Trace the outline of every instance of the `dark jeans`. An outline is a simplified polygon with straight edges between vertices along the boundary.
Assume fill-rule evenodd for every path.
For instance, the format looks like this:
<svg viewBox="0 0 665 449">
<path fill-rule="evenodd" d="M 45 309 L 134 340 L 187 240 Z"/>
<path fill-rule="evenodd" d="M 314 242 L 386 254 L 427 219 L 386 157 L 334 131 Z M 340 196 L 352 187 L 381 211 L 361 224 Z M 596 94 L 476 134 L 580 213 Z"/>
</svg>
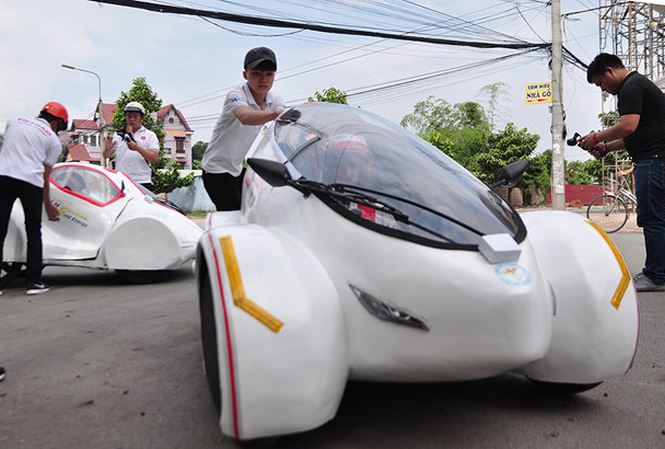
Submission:
<svg viewBox="0 0 665 449">
<path fill-rule="evenodd" d="M 43 188 L 35 186 L 29 183 L 16 179 L 0 175 L 0 260 L 2 260 L 2 252 L 10 218 L 12 208 L 17 197 L 21 202 L 25 217 L 25 228 L 27 239 L 27 278 L 29 283 L 40 281 L 42 269 L 42 243 L 41 228 L 43 196 Z"/>
<path fill-rule="evenodd" d="M 637 162 L 634 173 L 637 202 L 637 225 L 643 228 L 646 252 L 646 258 L 643 273 L 655 283 L 661 284 L 665 283 L 665 160 L 654 159 Z"/>
<path fill-rule="evenodd" d="M 242 184 L 246 169 L 243 169 L 239 176 L 235 177 L 228 173 L 222 173 L 218 174 L 203 172 L 202 176 L 205 189 L 215 206 L 217 211 L 226 211 L 239 210 L 241 205 Z"/>
</svg>

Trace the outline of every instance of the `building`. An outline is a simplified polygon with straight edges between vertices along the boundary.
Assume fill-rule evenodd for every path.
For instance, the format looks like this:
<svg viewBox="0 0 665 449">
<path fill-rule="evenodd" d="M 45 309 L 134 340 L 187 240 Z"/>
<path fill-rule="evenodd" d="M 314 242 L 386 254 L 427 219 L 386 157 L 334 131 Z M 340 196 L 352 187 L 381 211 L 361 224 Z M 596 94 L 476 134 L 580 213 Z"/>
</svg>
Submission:
<svg viewBox="0 0 665 449">
<path fill-rule="evenodd" d="M 156 115 L 157 120 L 163 124 L 163 130 L 165 135 L 163 144 L 165 153 L 180 164 L 185 169 L 192 169 L 192 137 L 193 131 L 189 126 L 183 114 L 172 103 L 159 109 Z"/>
<path fill-rule="evenodd" d="M 181 111 L 176 108 L 172 103 L 159 109 L 153 116 L 163 125 L 164 137 L 163 146 L 166 157 L 173 159 L 184 169 L 192 169 L 192 136 L 193 132 Z M 99 164 L 101 153 L 101 135 L 98 121 L 86 119 L 73 119 L 71 130 L 61 136 L 61 140 L 68 148 L 68 160 L 80 160 Z M 117 106 L 114 104 L 102 103 L 102 115 L 105 123 L 111 123 Z"/>
</svg>

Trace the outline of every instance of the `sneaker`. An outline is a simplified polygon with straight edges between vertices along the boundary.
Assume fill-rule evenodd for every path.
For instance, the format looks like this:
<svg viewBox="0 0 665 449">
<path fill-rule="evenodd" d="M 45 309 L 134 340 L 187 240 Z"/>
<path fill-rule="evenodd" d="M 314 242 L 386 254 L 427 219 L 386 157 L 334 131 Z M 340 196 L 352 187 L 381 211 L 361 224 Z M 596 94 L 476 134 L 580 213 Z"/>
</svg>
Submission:
<svg viewBox="0 0 665 449">
<path fill-rule="evenodd" d="M 654 282 L 650 279 L 643 273 L 637 273 L 633 278 L 634 283 L 637 291 L 639 292 L 654 291 L 665 291 L 665 284 L 658 284 Z"/>
<path fill-rule="evenodd" d="M 6 372 L 4 368 L 0 367 L 0 381 L 1 381 L 5 378 Z"/>
<path fill-rule="evenodd" d="M 27 295 L 35 295 L 47 292 L 51 289 L 48 285 L 41 281 L 36 281 L 38 282 L 33 282 L 29 283 L 26 292 Z"/>
</svg>

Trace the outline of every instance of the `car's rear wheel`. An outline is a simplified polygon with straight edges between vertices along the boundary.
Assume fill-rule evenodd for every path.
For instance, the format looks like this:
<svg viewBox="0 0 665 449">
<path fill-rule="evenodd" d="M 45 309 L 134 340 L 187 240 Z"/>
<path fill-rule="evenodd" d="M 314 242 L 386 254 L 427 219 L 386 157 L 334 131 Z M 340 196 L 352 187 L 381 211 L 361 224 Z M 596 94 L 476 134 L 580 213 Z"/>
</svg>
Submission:
<svg viewBox="0 0 665 449">
<path fill-rule="evenodd" d="M 576 383 L 563 383 L 542 381 L 529 378 L 530 381 L 536 385 L 543 391 L 549 394 L 556 395 L 567 395 L 580 393 L 594 388 L 602 383 L 602 382 L 580 384 Z"/>
<path fill-rule="evenodd" d="M 213 296 L 209 277 L 204 273 L 200 291 L 200 311 L 201 331 L 204 365 L 205 372 L 210 392 L 215 406 L 218 412 L 221 413 L 221 393 L 216 328 L 215 321 Z"/>
<path fill-rule="evenodd" d="M 164 280 L 167 276 L 168 271 L 162 270 L 123 270 L 117 269 L 115 272 L 121 282 L 124 283 L 138 285 L 158 282 Z"/>
</svg>

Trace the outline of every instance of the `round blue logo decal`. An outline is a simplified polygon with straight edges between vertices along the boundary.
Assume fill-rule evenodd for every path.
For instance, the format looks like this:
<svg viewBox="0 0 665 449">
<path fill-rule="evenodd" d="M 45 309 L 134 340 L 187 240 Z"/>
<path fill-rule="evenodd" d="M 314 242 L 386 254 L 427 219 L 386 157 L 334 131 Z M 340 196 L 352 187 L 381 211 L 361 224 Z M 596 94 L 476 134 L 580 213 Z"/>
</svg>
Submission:
<svg viewBox="0 0 665 449">
<path fill-rule="evenodd" d="M 531 284 L 531 277 L 528 271 L 523 267 L 518 264 L 512 263 L 504 263 L 499 265 L 495 269 L 495 274 L 502 282 L 509 285 L 520 286 Z"/>
</svg>

